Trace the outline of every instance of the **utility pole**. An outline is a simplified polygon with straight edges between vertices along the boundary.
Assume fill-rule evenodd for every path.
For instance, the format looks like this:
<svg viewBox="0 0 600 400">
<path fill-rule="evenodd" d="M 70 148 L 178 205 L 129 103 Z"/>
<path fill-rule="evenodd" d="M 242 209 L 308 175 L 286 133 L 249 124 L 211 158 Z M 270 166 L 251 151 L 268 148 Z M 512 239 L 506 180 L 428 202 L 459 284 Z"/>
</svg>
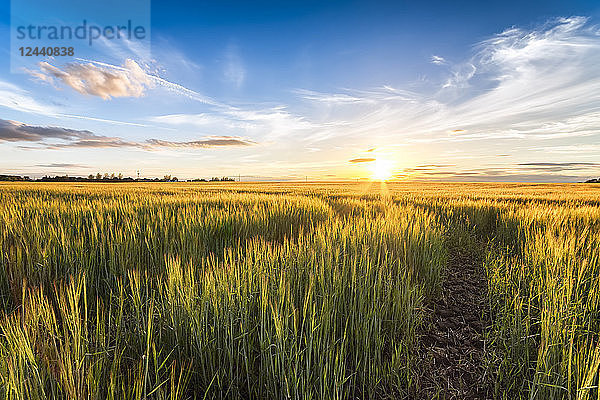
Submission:
<svg viewBox="0 0 600 400">
<path fill-rule="evenodd" d="M 137 179 L 139 182 L 140 176 L 140 170 L 135 171 L 137 172 Z"/>
</svg>

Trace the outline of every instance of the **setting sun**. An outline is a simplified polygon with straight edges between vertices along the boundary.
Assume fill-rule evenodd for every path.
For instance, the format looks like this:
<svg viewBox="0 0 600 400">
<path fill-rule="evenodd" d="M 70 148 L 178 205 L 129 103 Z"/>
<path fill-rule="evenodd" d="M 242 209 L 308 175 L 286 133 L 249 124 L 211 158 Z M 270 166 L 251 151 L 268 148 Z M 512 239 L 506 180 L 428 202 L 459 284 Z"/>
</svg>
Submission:
<svg viewBox="0 0 600 400">
<path fill-rule="evenodd" d="M 373 168 L 373 172 L 372 179 L 385 181 L 391 179 L 393 176 L 393 162 L 389 160 L 381 159 L 377 159 L 374 164 Z"/>
</svg>

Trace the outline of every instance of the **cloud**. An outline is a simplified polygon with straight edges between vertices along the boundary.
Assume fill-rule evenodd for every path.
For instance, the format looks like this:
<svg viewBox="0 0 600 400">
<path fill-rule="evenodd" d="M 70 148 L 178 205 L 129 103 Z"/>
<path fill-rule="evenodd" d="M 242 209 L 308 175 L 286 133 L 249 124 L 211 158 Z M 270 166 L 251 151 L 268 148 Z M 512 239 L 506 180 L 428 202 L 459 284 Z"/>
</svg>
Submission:
<svg viewBox="0 0 600 400">
<path fill-rule="evenodd" d="M 148 120 L 153 122 L 174 125 L 187 125 L 204 127 L 208 125 L 226 123 L 227 120 L 219 115 L 206 113 L 200 113 L 198 114 L 172 114 L 149 117 Z"/>
<path fill-rule="evenodd" d="M 79 119 L 99 122 L 117 125 L 131 126 L 146 127 L 150 126 L 146 124 L 115 120 L 85 116 L 76 115 L 70 114 L 57 114 L 56 117 L 66 118 L 71 119 Z"/>
<path fill-rule="evenodd" d="M 94 137 L 62 143 L 57 143 L 43 144 L 46 149 L 82 148 L 118 148 L 131 147 L 144 149 L 143 142 L 128 141 L 118 137 L 94 136 Z"/>
<path fill-rule="evenodd" d="M 445 167 L 454 166 L 454 164 L 424 164 L 422 165 L 417 165 L 418 168 L 443 168 Z"/>
<path fill-rule="evenodd" d="M 376 159 L 374 158 L 357 158 L 349 160 L 350 163 L 364 163 L 376 161 Z"/>
<path fill-rule="evenodd" d="M 316 141 L 326 138 L 351 144 L 364 142 L 364 137 L 375 138 L 386 143 L 447 143 L 481 140 L 494 141 L 499 147 L 508 145 L 500 142 L 504 140 L 549 140 L 561 138 L 600 137 L 600 66 L 600 31 L 583 17 L 557 18 L 530 30 L 512 28 L 475 45 L 473 56 L 450 67 L 450 75 L 440 80 L 433 93 L 384 86 L 369 90 L 344 89 L 336 93 L 320 93 L 304 90 L 295 92 L 319 110 L 323 102 L 332 106 L 322 119 L 311 120 L 316 129 L 305 140 Z"/>
<path fill-rule="evenodd" d="M 147 64 L 152 62 L 150 41 L 138 40 L 132 40 L 122 36 L 119 40 L 112 40 L 102 36 L 94 43 L 95 53 L 99 55 L 102 59 L 122 60 L 131 59 L 137 60 L 140 63 Z"/>
<path fill-rule="evenodd" d="M 223 112 L 223 114 L 232 119 L 239 121 L 263 124 L 268 125 L 274 129 L 280 129 L 285 132 L 289 129 L 297 130 L 300 129 L 309 129 L 314 126 L 303 117 L 294 115 L 287 110 L 285 106 L 279 106 L 270 108 L 257 110 L 234 108 L 233 107 Z"/>
<path fill-rule="evenodd" d="M 540 148 L 530 148 L 526 150 L 531 151 L 541 151 L 545 153 L 580 155 L 583 154 L 593 156 L 600 154 L 600 144 L 573 144 L 571 145 L 566 145 L 548 146 Z"/>
<path fill-rule="evenodd" d="M 523 170 L 546 171 L 559 172 L 563 171 L 576 170 L 596 170 L 600 169 L 600 164 L 591 162 L 532 162 L 528 163 L 522 163 L 516 164 Z"/>
<path fill-rule="evenodd" d="M 451 108 L 454 114 L 472 126 L 487 126 L 488 133 L 490 127 L 511 127 L 525 134 L 549 129 L 549 134 L 565 134 L 578 135 L 582 127 L 598 126 L 600 115 L 597 111 L 600 101 L 600 71 L 596 66 L 600 61 L 600 33 L 597 28 L 587 25 L 587 18 L 573 17 L 554 20 L 537 29 L 529 31 L 513 28 L 478 44 L 478 51 L 471 61 L 477 66 L 477 74 L 471 85 L 481 93 L 467 91 L 470 97 Z"/>
<path fill-rule="evenodd" d="M 471 62 L 467 62 L 453 67 L 452 75 L 446 81 L 442 87 L 443 89 L 454 88 L 463 89 L 469 87 L 469 82 L 475 75 L 477 71 L 477 66 Z"/>
<path fill-rule="evenodd" d="M 144 127 L 149 125 L 137 123 L 84 116 L 80 115 L 68 114 L 62 113 L 58 107 L 51 105 L 41 103 L 32 97 L 29 92 L 15 85 L 6 82 L 0 81 L 0 107 L 5 107 L 17 111 L 30 114 L 36 114 L 56 118 L 63 118 L 89 120 L 112 124 L 132 126 L 139 126 Z"/>
<path fill-rule="evenodd" d="M 208 137 L 201 140 L 182 142 L 158 140 L 156 139 L 150 139 L 144 142 L 151 146 L 162 147 L 176 147 L 203 148 L 219 147 L 238 146 L 250 146 L 256 144 L 255 142 L 238 137 L 222 136 L 215 136 L 211 137 Z"/>
<path fill-rule="evenodd" d="M 257 143 L 243 138 L 229 137 L 209 137 L 198 140 L 190 141 L 170 141 L 158 139 L 149 139 L 140 142 L 132 141 L 128 141 L 118 137 L 112 137 L 96 136 L 98 137 L 88 139 L 78 140 L 66 143 L 54 144 L 47 145 L 46 148 L 51 149 L 78 148 L 135 148 L 143 150 L 154 150 L 167 149 L 186 148 L 190 149 L 209 148 L 245 146 L 251 146 Z"/>
<path fill-rule="evenodd" d="M 570 167 L 577 167 L 586 166 L 584 167 L 593 166 L 600 166 L 600 164 L 596 163 L 586 162 L 565 162 L 561 163 L 549 162 L 532 162 L 530 163 L 520 163 L 517 165 L 524 166 L 548 166 L 553 167 L 557 166 Z"/>
<path fill-rule="evenodd" d="M 294 91 L 294 92 L 302 97 L 303 99 L 316 101 L 332 105 L 343 104 L 350 104 L 369 103 L 373 104 L 375 100 L 367 97 L 361 96 L 354 96 L 347 93 L 336 93 L 332 94 L 320 93 L 315 91 L 303 89 L 298 89 Z"/>
<path fill-rule="evenodd" d="M 246 70 L 238 50 L 237 46 L 231 45 L 227 49 L 225 55 L 225 65 L 223 73 L 225 80 L 233 84 L 236 88 L 240 88 L 244 84 L 246 76 Z"/>
<path fill-rule="evenodd" d="M 409 179 L 419 181 L 434 181 L 457 182 L 561 182 L 571 182 L 581 180 L 582 176 L 560 174 L 553 171 L 538 172 L 534 173 L 511 168 L 480 168 L 471 170 L 437 171 L 415 171 L 409 170 L 393 175 L 397 178 L 402 179 Z"/>
<path fill-rule="evenodd" d="M 28 72 L 35 77 L 51 83 L 57 80 L 82 94 L 101 97 L 106 100 L 115 97 L 139 97 L 143 95 L 146 89 L 153 86 L 153 82 L 137 63 L 128 58 L 122 68 L 110 68 L 106 66 L 99 66 L 94 63 L 68 63 L 62 69 L 52 65 L 45 61 L 39 63 L 40 71 Z"/>
<path fill-rule="evenodd" d="M 48 164 L 38 164 L 34 165 L 37 167 L 52 168 L 88 168 L 87 166 L 79 164 L 67 163 L 50 163 Z"/>
<path fill-rule="evenodd" d="M 600 163 L 588 162 L 529 162 L 527 163 L 509 164 L 501 166 L 487 166 L 476 168 L 464 168 L 446 169 L 456 165 L 438 165 L 434 164 L 418 166 L 413 168 L 406 168 L 396 175 L 397 178 L 420 180 L 463 181 L 499 182 L 504 181 L 545 182 L 562 182 L 577 181 L 600 170 Z M 579 171 L 579 175 L 565 175 L 569 171 Z M 587 172 L 581 174 L 582 170 Z"/>
<path fill-rule="evenodd" d="M 210 105 L 227 108 L 228 106 L 213 99 L 207 96 L 205 96 L 195 91 L 185 87 L 182 85 L 168 81 L 168 80 L 155 76 L 150 75 L 149 77 L 156 85 L 161 87 L 169 91 L 178 95 L 186 97 L 192 100 L 200 102 L 205 104 Z"/>
<path fill-rule="evenodd" d="M 305 118 L 291 113 L 285 106 L 278 106 L 261 109 L 247 109 L 238 107 L 228 106 L 226 107 L 218 107 L 210 113 L 190 114 L 172 114 L 148 117 L 151 122 L 177 126 L 190 126 L 213 130 L 226 135 L 237 135 L 241 133 L 246 136 L 260 138 L 266 141 L 278 139 L 285 136 L 289 137 L 304 132 L 308 132 L 318 127 Z"/>
<path fill-rule="evenodd" d="M 160 87 L 177 95 L 191 99 L 202 103 L 219 107 L 228 108 L 229 106 L 181 85 L 167 80 L 146 71 L 135 61 L 128 59 L 124 66 L 120 66 L 104 62 L 88 59 L 76 58 L 77 62 L 68 64 L 66 68 L 71 67 L 77 70 L 82 69 L 91 69 L 97 71 L 102 71 L 113 75 L 124 76 L 131 81 L 132 85 L 133 93 L 143 91 L 140 95 L 144 94 L 146 89 L 150 89 Z M 34 78 L 54 84 L 54 78 L 53 74 L 57 74 L 62 77 L 68 77 L 63 74 L 63 70 L 48 64 L 52 73 L 25 70 Z"/>
<path fill-rule="evenodd" d="M 447 63 L 447 62 L 443 57 L 435 55 L 432 55 L 430 60 L 432 61 L 430 62 L 436 65 L 443 65 Z"/>
<path fill-rule="evenodd" d="M 13 142 L 34 142 L 47 149 L 82 148 L 123 148 L 128 147 L 146 150 L 152 150 L 172 148 L 206 148 L 248 146 L 258 144 L 251 140 L 234 136 L 210 136 L 191 141 L 172 141 L 157 139 L 148 139 L 144 141 L 130 141 L 119 137 L 101 136 L 86 130 L 76 130 L 59 127 L 46 127 L 29 125 L 14 121 L 0 119 L 0 141 Z"/>
<path fill-rule="evenodd" d="M 0 141 L 17 142 L 39 142 L 48 139 L 78 140 L 95 136 L 90 131 L 80 130 L 76 130 L 58 127 L 47 127 L 27 125 L 19 122 L 0 119 Z"/>
<path fill-rule="evenodd" d="M 160 87 L 180 96 L 212 106 L 210 112 L 195 114 L 173 114 L 148 117 L 146 121 L 168 125 L 185 125 L 209 127 L 223 135 L 233 135 L 241 131 L 250 136 L 260 136 L 264 139 L 269 140 L 314 128 L 305 118 L 293 114 L 282 105 L 260 109 L 252 109 L 237 107 L 223 103 L 178 84 L 145 72 L 138 64 L 131 60 L 127 60 L 124 67 L 87 59 L 77 59 L 78 63 L 72 63 L 61 69 L 49 64 L 40 64 L 41 72 L 28 71 L 33 77 L 42 74 L 54 84 L 56 79 L 81 93 L 96 95 L 105 99 L 121 96 L 142 96 L 147 89 Z M 58 114 L 63 117 L 80 118 L 140 126 L 148 126 L 143 124 L 114 121 L 63 114 Z M 230 52 L 234 61 L 237 50 L 232 46 Z M 238 75 L 235 79 L 237 83 L 241 83 Z M 95 79 L 86 79 L 91 75 Z"/>
<path fill-rule="evenodd" d="M 418 165 L 414 167 L 410 168 L 403 168 L 401 175 L 405 176 L 424 175 L 448 175 L 453 173 L 446 171 L 439 171 L 439 169 L 456 166 L 453 164 L 424 164 L 422 165 Z"/>
<path fill-rule="evenodd" d="M 35 99 L 26 91 L 12 84 L 6 82 L 0 81 L 0 106 L 21 112 L 48 115 L 53 115 L 58 113 L 57 107 L 43 104 Z"/>
</svg>

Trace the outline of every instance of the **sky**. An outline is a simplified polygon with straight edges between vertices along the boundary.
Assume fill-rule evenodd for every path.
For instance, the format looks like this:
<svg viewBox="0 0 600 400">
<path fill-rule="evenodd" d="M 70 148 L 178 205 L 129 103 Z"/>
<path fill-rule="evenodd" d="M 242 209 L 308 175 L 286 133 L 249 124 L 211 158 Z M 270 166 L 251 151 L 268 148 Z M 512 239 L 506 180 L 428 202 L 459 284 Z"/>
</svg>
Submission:
<svg viewBox="0 0 600 400">
<path fill-rule="evenodd" d="M 141 0 L 93 2 L 2 0 L 0 17 L 0 174 L 86 176 L 97 172 L 149 177 L 176 176 L 182 179 L 233 176 L 247 180 L 320 180 L 365 179 L 466 181 L 577 182 L 600 175 L 600 1 L 407 2 L 343 1 L 238 2 L 158 1 Z M 144 27 L 144 40 L 100 38 L 91 44 L 67 41 L 32 40 L 27 45 L 74 46 L 74 56 L 20 56 L 17 26 L 52 24 L 76 25 L 84 19 L 101 27 L 131 21 Z"/>
</svg>

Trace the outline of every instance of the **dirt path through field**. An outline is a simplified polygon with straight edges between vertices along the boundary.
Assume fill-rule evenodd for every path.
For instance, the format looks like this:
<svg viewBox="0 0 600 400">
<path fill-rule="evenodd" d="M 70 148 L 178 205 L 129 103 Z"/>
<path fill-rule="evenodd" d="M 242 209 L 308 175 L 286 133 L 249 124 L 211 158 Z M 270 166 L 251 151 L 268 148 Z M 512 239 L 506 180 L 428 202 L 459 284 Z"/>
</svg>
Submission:
<svg viewBox="0 0 600 400">
<path fill-rule="evenodd" d="M 483 330 L 488 325 L 487 282 L 480 261 L 473 255 L 458 249 L 450 250 L 446 274 L 441 295 L 429 305 L 423 331 L 420 337 L 418 390 L 415 399 L 493 399 L 493 381 L 487 372 L 484 363 L 484 351 Z"/>
</svg>

